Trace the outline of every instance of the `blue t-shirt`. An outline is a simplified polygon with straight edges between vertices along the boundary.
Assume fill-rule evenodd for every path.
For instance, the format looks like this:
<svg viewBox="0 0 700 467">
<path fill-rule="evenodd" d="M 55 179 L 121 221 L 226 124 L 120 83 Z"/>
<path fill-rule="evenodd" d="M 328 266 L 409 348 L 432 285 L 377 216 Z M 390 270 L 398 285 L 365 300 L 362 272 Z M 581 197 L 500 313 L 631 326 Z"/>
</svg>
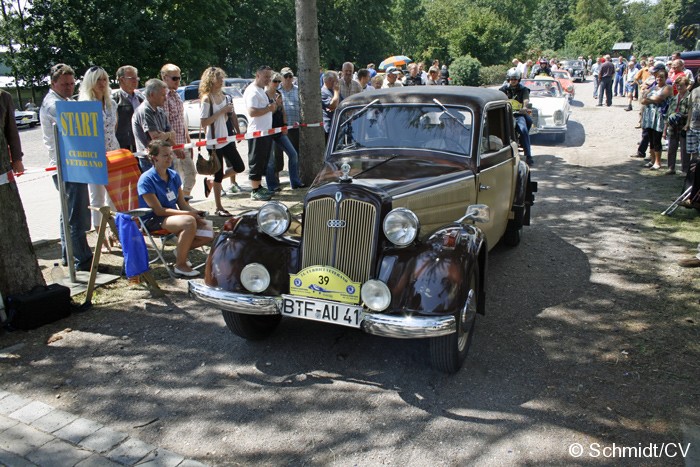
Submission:
<svg viewBox="0 0 700 467">
<path fill-rule="evenodd" d="M 171 169 L 167 169 L 168 181 L 163 180 L 153 166 L 140 176 L 137 187 L 138 195 L 138 204 L 140 208 L 149 208 L 142 195 L 151 193 L 156 195 L 161 205 L 165 208 L 177 209 L 177 203 L 178 193 L 182 184 L 181 179 L 177 172 Z M 153 217 L 153 213 L 143 216 L 143 222 Z"/>
</svg>

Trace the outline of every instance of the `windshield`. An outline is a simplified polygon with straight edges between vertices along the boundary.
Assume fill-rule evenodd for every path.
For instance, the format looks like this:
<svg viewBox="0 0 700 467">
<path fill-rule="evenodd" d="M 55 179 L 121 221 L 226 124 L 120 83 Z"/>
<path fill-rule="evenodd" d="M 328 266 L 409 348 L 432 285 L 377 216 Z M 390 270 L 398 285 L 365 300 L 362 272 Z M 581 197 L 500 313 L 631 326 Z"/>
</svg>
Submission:
<svg viewBox="0 0 700 467">
<path fill-rule="evenodd" d="M 448 107 L 446 111 L 435 105 L 386 105 L 376 104 L 365 107 L 360 106 L 345 109 L 335 119 L 339 124 L 333 145 L 333 153 L 342 153 L 358 149 L 375 148 L 389 149 L 400 148 L 423 149 L 443 151 L 469 156 L 471 143 L 472 114 L 467 108 Z"/>
<path fill-rule="evenodd" d="M 530 97 L 562 97 L 562 91 L 559 82 L 552 80 L 523 80 L 522 83 L 525 87 L 530 88 Z"/>
<path fill-rule="evenodd" d="M 554 78 L 566 79 L 570 79 L 570 75 L 569 75 L 568 71 L 566 71 L 556 70 L 552 72 Z"/>
</svg>

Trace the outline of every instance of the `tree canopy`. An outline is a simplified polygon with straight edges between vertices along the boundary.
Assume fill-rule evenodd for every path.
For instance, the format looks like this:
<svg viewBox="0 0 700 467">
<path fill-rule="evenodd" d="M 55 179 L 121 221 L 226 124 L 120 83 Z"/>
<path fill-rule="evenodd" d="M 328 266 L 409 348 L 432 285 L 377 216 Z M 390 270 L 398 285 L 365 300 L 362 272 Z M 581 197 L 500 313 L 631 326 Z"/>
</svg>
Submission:
<svg viewBox="0 0 700 467">
<path fill-rule="evenodd" d="M 510 0 L 377 0 L 360 4 L 353 0 L 325 0 L 318 5 L 319 43 L 322 67 L 337 69 L 347 60 L 361 67 L 394 54 L 408 55 L 417 61 L 439 59 L 442 64 L 469 54 L 485 66 L 507 63 L 514 57 L 535 58 L 544 50 L 560 57 L 608 53 L 615 41 L 635 42 L 635 52 L 657 54 L 681 49 L 681 41 L 676 41 L 683 26 L 700 22 L 700 10 L 694 7 L 694 0 L 664 0 L 626 3 L 618 0 L 523 0 L 514 5 Z M 79 75 L 92 65 L 100 65 L 113 74 L 120 65 L 129 64 L 138 67 L 143 78 L 155 77 L 162 63 L 171 62 L 181 67 L 187 80 L 197 79 L 208 65 L 222 66 L 230 76 L 251 76 L 258 65 L 267 64 L 277 69 L 296 65 L 295 0 L 269 0 L 265 2 L 242 0 L 198 2 L 194 0 L 126 0 L 119 2 L 100 0 L 0 0 L 0 44 L 9 48 L 4 58 L 16 77 L 29 83 L 39 84 L 51 65 L 61 61 L 73 65 Z M 668 26 L 671 22 L 676 25 L 669 43 Z"/>
</svg>

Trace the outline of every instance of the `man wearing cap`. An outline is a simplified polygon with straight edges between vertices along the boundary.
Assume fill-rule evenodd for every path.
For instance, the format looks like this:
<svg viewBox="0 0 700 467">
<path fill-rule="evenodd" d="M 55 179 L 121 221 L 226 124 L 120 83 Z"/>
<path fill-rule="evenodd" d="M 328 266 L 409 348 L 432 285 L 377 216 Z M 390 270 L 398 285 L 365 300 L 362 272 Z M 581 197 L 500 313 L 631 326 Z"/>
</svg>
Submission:
<svg viewBox="0 0 700 467">
<path fill-rule="evenodd" d="M 345 62 L 342 67 L 342 76 L 339 82 L 340 96 L 341 100 L 342 100 L 354 94 L 362 92 L 362 89 L 359 83 L 353 79 L 354 69 L 354 65 L 350 62 Z"/>
<path fill-rule="evenodd" d="M 614 64 L 612 62 L 610 55 L 606 55 L 603 62 L 600 67 L 598 73 L 598 80 L 600 88 L 598 95 L 598 102 L 597 106 L 603 106 L 603 95 L 605 92 L 606 104 L 609 108 L 612 104 L 612 94 L 613 78 L 616 72 Z"/>
<path fill-rule="evenodd" d="M 386 76 L 382 88 L 402 87 L 404 85 L 398 80 L 398 76 L 402 76 L 402 72 L 393 66 L 389 66 L 386 71 Z"/>
<path fill-rule="evenodd" d="M 286 67 L 281 69 L 282 83 L 278 89 L 282 95 L 286 119 L 285 125 L 289 127 L 287 131 L 287 135 L 298 154 L 299 152 L 299 128 L 291 128 L 296 123 L 301 123 L 300 107 L 301 109 L 298 86 L 294 84 L 294 75 L 291 67 Z M 282 150 L 280 145 L 275 145 L 275 154 L 278 159 L 282 157 Z"/>
</svg>

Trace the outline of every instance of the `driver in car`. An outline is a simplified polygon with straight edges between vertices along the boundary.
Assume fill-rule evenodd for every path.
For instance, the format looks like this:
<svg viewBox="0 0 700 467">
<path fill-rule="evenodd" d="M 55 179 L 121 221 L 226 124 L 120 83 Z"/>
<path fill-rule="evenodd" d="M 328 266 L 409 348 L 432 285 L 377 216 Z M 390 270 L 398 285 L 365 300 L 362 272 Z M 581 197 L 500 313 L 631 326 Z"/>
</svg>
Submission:
<svg viewBox="0 0 700 467">
<path fill-rule="evenodd" d="M 513 108 L 517 132 L 526 158 L 526 163 L 532 167 L 534 161 L 531 154 L 531 148 L 529 134 L 529 130 L 533 122 L 527 111 L 527 107 L 529 103 L 530 90 L 520 83 L 521 79 L 521 75 L 519 71 L 510 70 L 507 74 L 506 78 L 508 83 L 503 85 L 500 89 L 510 100 Z"/>
</svg>

